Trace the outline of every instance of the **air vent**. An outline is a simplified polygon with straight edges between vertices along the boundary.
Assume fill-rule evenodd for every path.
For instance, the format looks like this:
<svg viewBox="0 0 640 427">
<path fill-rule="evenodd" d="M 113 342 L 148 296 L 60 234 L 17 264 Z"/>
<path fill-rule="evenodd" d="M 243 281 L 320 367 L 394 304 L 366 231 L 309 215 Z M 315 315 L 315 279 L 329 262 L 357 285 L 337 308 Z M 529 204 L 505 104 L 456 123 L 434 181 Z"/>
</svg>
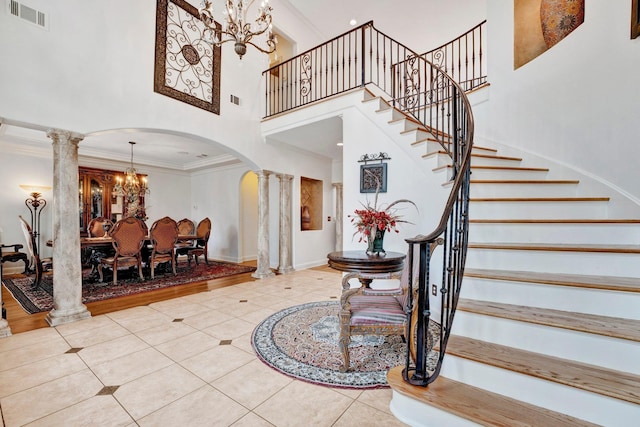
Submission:
<svg viewBox="0 0 640 427">
<path fill-rule="evenodd" d="M 230 95 L 230 102 L 236 105 L 239 105 L 240 99 L 239 101 L 239 97 L 232 95 Z"/>
<path fill-rule="evenodd" d="M 46 12 L 38 10 L 27 5 L 14 0 L 8 0 L 7 4 L 9 14 L 22 19 L 41 28 L 48 30 L 49 28 L 49 24 Z"/>
</svg>

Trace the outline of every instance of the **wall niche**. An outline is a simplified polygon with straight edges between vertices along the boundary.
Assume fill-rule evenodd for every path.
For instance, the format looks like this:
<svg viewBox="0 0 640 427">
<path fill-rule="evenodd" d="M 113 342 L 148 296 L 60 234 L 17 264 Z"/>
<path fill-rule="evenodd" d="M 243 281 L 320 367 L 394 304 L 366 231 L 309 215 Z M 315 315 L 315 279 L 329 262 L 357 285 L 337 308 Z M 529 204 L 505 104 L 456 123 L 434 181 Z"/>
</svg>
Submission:
<svg viewBox="0 0 640 427">
<path fill-rule="evenodd" d="M 322 230 L 323 196 L 323 181 L 304 177 L 301 177 L 300 186 L 300 211 L 301 231 L 316 230 Z"/>
</svg>

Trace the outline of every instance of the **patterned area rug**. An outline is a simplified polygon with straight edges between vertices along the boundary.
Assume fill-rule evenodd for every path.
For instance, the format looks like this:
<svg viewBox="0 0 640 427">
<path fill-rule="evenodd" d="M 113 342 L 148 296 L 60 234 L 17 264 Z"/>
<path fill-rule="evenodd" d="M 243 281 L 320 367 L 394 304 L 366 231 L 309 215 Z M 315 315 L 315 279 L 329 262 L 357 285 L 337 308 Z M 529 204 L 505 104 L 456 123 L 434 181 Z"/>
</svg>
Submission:
<svg viewBox="0 0 640 427">
<path fill-rule="evenodd" d="M 258 356 L 265 364 L 291 377 L 316 384 L 333 387 L 362 389 L 388 387 L 386 377 L 388 369 L 405 363 L 406 345 L 400 336 L 362 336 L 352 337 L 350 348 L 351 370 L 345 373 L 341 372 L 342 356 L 338 346 L 339 330 L 339 303 L 333 301 L 302 304 L 282 310 L 272 315 L 259 324 L 252 333 L 252 345 Z"/>
<path fill-rule="evenodd" d="M 111 277 L 105 277 L 104 284 L 91 279 L 89 270 L 83 271 L 83 303 L 87 303 L 130 295 L 170 287 L 255 271 L 255 267 L 238 264 L 209 260 L 209 266 L 202 262 L 196 266 L 193 262 L 189 267 L 187 263 L 178 263 L 176 277 L 171 271 L 164 272 L 158 267 L 155 274 L 155 279 L 151 280 L 147 271 L 144 272 L 146 280 L 139 281 L 136 274 L 129 274 L 125 271 L 118 271 L 118 283 L 113 286 Z M 45 274 L 38 290 L 32 290 L 31 286 L 34 276 L 1 279 L 3 284 L 26 311 L 30 314 L 53 310 L 53 279 L 51 274 Z"/>
</svg>

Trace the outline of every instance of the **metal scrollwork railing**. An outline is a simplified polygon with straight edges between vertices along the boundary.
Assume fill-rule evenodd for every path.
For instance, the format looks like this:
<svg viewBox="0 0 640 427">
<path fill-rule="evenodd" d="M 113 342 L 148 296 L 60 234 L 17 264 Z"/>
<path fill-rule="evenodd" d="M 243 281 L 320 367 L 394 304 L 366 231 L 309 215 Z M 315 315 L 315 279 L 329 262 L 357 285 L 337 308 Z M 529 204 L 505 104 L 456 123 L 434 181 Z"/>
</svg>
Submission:
<svg viewBox="0 0 640 427">
<path fill-rule="evenodd" d="M 425 386 L 437 378 L 441 369 L 461 287 L 467 251 L 470 161 L 474 127 L 470 105 L 463 89 L 443 68 L 375 29 L 372 21 L 289 60 L 264 71 L 266 94 L 265 112 L 268 117 L 357 88 L 374 85 L 387 94 L 387 100 L 396 108 L 418 120 L 433 140 L 438 141 L 451 159 L 452 187 L 438 226 L 429 234 L 407 239 L 410 279 L 415 291 L 407 305 L 408 344 L 404 379 L 413 384 Z M 436 285 L 440 297 L 431 296 L 429 290 Z"/>
</svg>

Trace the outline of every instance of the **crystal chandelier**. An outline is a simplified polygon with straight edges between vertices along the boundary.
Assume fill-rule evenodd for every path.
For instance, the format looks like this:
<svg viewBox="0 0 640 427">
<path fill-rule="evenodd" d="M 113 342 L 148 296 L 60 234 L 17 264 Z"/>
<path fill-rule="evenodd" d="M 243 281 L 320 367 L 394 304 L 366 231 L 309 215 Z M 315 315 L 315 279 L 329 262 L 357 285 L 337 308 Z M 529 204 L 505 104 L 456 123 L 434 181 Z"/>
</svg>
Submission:
<svg viewBox="0 0 640 427">
<path fill-rule="evenodd" d="M 137 217 L 145 221 L 146 217 L 144 206 L 140 204 L 140 198 L 149 193 L 149 189 L 147 185 L 146 178 L 139 179 L 137 172 L 133 164 L 133 147 L 136 143 L 130 140 L 131 150 L 131 160 L 130 167 L 125 170 L 124 175 L 124 183 L 121 177 L 117 177 L 114 187 L 114 195 L 117 197 L 124 197 L 127 202 L 127 217 Z"/>
<path fill-rule="evenodd" d="M 255 0 L 226 0 L 226 5 L 225 9 L 222 13 L 224 16 L 224 28 L 220 29 L 214 19 L 212 2 L 209 0 L 204 0 L 202 6 L 199 10 L 200 18 L 207 27 L 206 32 L 213 43 L 218 46 L 226 42 L 231 41 L 235 41 L 235 51 L 241 59 L 246 52 L 246 45 L 250 44 L 263 53 L 271 53 L 275 51 L 277 40 L 272 31 L 272 9 L 267 0 L 263 0 L 259 9 L 256 20 L 252 23 L 247 21 L 247 13 Z M 267 32 L 266 48 L 262 48 L 251 41 L 253 37 L 264 33 Z M 224 35 L 228 37 L 223 39 Z"/>
</svg>

